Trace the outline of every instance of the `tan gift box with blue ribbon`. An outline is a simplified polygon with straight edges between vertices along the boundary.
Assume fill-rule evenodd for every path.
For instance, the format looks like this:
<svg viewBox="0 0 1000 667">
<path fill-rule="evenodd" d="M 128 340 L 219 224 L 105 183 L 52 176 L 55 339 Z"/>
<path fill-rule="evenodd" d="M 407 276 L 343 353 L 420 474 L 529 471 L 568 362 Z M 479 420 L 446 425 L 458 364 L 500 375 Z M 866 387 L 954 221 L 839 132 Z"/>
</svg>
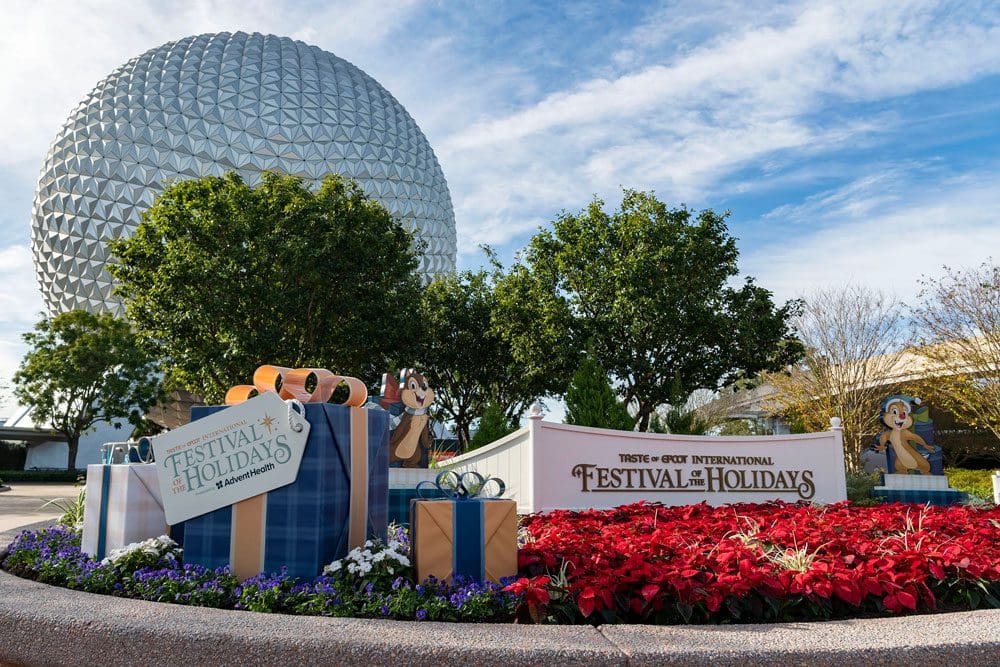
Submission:
<svg viewBox="0 0 1000 667">
<path fill-rule="evenodd" d="M 502 578 L 517 575 L 517 520 L 516 501 L 500 498 L 505 489 L 503 482 L 495 478 L 485 478 L 474 472 L 444 471 L 434 483 L 422 482 L 417 488 L 445 497 L 437 499 L 416 499 L 411 502 L 412 553 L 418 583 L 433 575 L 439 580 L 450 581 L 457 576 L 481 582 L 487 580 L 499 583 Z M 489 486 L 496 487 L 491 494 Z"/>
</svg>

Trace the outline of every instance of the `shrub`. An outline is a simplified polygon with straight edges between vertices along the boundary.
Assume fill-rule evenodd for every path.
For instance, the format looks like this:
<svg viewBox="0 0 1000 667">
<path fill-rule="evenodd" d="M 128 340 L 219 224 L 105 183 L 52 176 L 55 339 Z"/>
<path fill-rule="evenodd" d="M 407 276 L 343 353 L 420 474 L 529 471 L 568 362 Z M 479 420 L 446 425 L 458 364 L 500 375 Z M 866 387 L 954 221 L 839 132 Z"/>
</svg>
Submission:
<svg viewBox="0 0 1000 667">
<path fill-rule="evenodd" d="M 450 584 L 431 579 L 414 586 L 405 531 L 395 527 L 387 544 L 373 542 L 327 568 L 331 576 L 324 575 L 311 580 L 297 580 L 288 576 L 287 571 L 257 576 L 240 583 L 226 567 L 210 570 L 196 564 L 181 564 L 178 559 L 181 552 L 169 538 L 156 538 L 118 550 L 99 562 L 80 551 L 80 535 L 64 525 L 35 532 L 23 532 L 0 558 L 0 566 L 16 575 L 59 586 L 152 601 L 219 608 L 315 615 L 442 621 L 501 622 L 513 621 L 516 596 L 489 582 L 481 584 L 458 580 Z"/>
<path fill-rule="evenodd" d="M 857 473 L 848 473 L 846 478 L 847 496 L 848 500 L 855 504 L 868 505 L 879 504 L 881 501 L 872 496 L 873 489 L 880 484 L 881 476 L 879 473 L 869 473 L 859 472 Z"/>
<path fill-rule="evenodd" d="M 165 567 L 144 567 L 130 573 L 119 571 L 122 576 L 122 594 L 129 597 L 151 601 L 172 603 L 215 608 L 234 608 L 238 579 L 225 567 L 211 570 L 195 564 L 187 564 L 181 565 L 174 563 Z"/>
<path fill-rule="evenodd" d="M 634 427 L 634 421 L 623 404 L 618 399 L 608 380 L 608 376 L 597 360 L 588 354 L 583 359 L 574 374 L 566 391 L 566 423 L 575 425 L 631 431 Z"/>
<path fill-rule="evenodd" d="M 992 502 L 994 497 L 992 480 L 993 470 L 970 470 L 959 468 L 948 468 L 944 470 L 950 486 L 983 500 Z"/>
<path fill-rule="evenodd" d="M 4 470 L 0 472 L 0 477 L 8 483 L 17 481 L 32 482 L 82 482 L 85 478 L 85 470 L 70 471 L 64 470 Z"/>
<path fill-rule="evenodd" d="M 482 447 L 498 440 L 515 431 L 517 427 L 510 422 L 498 405 L 494 402 L 489 402 L 485 408 L 480 420 L 476 431 L 469 445 L 469 451 Z"/>
</svg>

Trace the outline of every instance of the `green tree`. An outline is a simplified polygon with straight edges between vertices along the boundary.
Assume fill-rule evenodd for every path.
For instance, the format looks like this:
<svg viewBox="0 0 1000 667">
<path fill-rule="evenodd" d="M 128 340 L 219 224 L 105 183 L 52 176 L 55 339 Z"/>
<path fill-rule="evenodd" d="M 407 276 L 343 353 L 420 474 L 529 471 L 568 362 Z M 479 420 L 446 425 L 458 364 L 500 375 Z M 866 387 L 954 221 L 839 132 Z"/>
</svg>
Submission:
<svg viewBox="0 0 1000 667">
<path fill-rule="evenodd" d="M 959 270 L 945 267 L 944 275 L 936 279 L 922 279 L 918 305 L 912 312 L 917 346 L 913 352 L 923 358 L 938 402 L 961 420 L 977 428 L 988 429 L 996 438 L 1000 438 L 1000 266 L 991 262 Z"/>
<path fill-rule="evenodd" d="M 877 289 L 849 284 L 834 289 L 820 290 L 809 295 L 802 311 L 794 319 L 795 330 L 805 347 L 802 359 L 782 372 L 767 374 L 766 381 L 774 391 L 763 403 L 767 412 L 784 417 L 789 423 L 793 432 L 816 432 L 828 429 L 831 417 L 836 416 L 842 419 L 846 466 L 850 472 L 862 470 L 861 457 L 881 428 L 878 419 L 880 402 L 896 392 L 892 386 L 892 377 L 898 376 L 901 358 L 903 314 L 898 303 Z"/>
<path fill-rule="evenodd" d="M 473 450 L 491 443 L 515 431 L 517 427 L 504 413 L 500 406 L 495 402 L 491 401 L 486 404 L 475 434 L 472 438 L 468 450 Z"/>
<path fill-rule="evenodd" d="M 607 374 L 596 359 L 589 355 L 584 357 L 572 378 L 566 393 L 566 423 L 575 425 L 632 431 L 634 426 L 634 421 L 623 404 L 618 400 L 609 382 Z"/>
<path fill-rule="evenodd" d="M 592 341 L 595 357 L 621 387 L 624 401 L 635 408 L 635 421 L 640 430 L 647 430 L 653 410 L 670 399 L 672 378 L 678 378 L 686 395 L 700 388 L 712 389 L 763 370 L 782 368 L 802 352 L 787 322 L 799 305 L 795 301 L 776 308 L 769 291 L 759 287 L 749 278 L 737 289 L 728 283 L 737 273 L 738 248 L 726 227 L 726 215 L 707 210 L 697 213 L 684 208 L 669 209 L 650 193 L 625 190 L 621 210 L 608 215 L 597 198 L 581 214 L 562 214 L 551 228 L 535 235 L 499 291 L 507 324 L 504 329 L 518 362 L 533 370 L 545 369 L 555 377 L 572 367 L 584 341 Z"/>
<path fill-rule="evenodd" d="M 141 343 L 127 323 L 108 314 L 96 315 L 77 310 L 40 320 L 23 338 L 30 348 L 13 378 L 15 395 L 20 402 L 31 407 L 31 416 L 37 425 L 50 425 L 67 439 L 69 453 L 66 469 L 75 470 L 79 438 L 101 421 L 111 421 L 119 429 L 123 419 L 136 426 L 141 422 L 147 409 L 160 398 L 157 367 L 149 348 Z"/>
<path fill-rule="evenodd" d="M 689 396 L 685 394 L 679 378 L 675 377 L 671 383 L 669 402 L 651 415 L 648 431 L 656 433 L 694 435 L 704 435 L 713 425 L 711 420 L 699 413 L 698 409 L 690 405 Z"/>
<path fill-rule="evenodd" d="M 422 296 L 420 316 L 424 332 L 421 338 L 417 363 L 435 391 L 435 406 L 439 417 L 455 424 L 456 434 L 463 449 L 469 446 L 471 425 L 478 415 L 482 415 L 491 401 L 499 408 L 507 422 L 516 421 L 531 402 L 546 392 L 545 382 L 540 382 L 538 376 L 523 371 L 515 361 L 510 348 L 495 327 L 496 297 L 494 287 L 496 274 L 480 270 L 439 276 L 428 285 Z"/>
<path fill-rule="evenodd" d="M 377 202 L 367 199 L 355 182 L 329 175 L 314 193 L 297 177 L 265 173 L 259 187 L 249 187 L 235 174 L 179 182 L 167 188 L 145 215 L 132 236 L 108 243 L 118 262 L 107 268 L 118 281 L 117 294 L 123 298 L 128 316 L 143 337 L 160 342 L 167 356 L 169 385 L 193 391 L 210 401 L 219 401 L 229 386 L 248 381 L 253 370 L 263 362 L 292 367 L 322 367 L 363 378 L 379 378 L 384 370 L 412 357 L 422 333 L 416 316 L 421 293 L 412 236 Z"/>
</svg>

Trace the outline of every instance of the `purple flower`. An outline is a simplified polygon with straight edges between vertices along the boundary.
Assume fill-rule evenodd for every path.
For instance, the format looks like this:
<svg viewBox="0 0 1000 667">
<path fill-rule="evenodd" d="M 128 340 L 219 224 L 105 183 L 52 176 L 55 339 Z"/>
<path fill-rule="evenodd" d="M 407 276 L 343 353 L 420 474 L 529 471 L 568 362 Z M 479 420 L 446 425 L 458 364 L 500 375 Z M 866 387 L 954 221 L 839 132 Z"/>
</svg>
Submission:
<svg viewBox="0 0 1000 667">
<path fill-rule="evenodd" d="M 416 611 L 416 621 L 423 621 L 427 619 L 428 613 L 426 609 L 421 608 Z"/>
</svg>

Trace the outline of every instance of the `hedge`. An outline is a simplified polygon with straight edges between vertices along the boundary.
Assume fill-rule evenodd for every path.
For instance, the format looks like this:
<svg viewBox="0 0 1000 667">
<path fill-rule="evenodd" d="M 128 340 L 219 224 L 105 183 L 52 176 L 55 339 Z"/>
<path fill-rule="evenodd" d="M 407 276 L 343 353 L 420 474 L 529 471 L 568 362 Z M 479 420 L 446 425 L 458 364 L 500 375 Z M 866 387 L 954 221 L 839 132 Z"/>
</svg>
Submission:
<svg viewBox="0 0 1000 667">
<path fill-rule="evenodd" d="M 15 482 L 19 481 L 24 482 L 67 482 L 71 483 L 76 482 L 81 478 L 85 477 L 86 470 L 69 471 L 65 470 L 0 470 L 0 479 L 5 483 Z"/>
</svg>

